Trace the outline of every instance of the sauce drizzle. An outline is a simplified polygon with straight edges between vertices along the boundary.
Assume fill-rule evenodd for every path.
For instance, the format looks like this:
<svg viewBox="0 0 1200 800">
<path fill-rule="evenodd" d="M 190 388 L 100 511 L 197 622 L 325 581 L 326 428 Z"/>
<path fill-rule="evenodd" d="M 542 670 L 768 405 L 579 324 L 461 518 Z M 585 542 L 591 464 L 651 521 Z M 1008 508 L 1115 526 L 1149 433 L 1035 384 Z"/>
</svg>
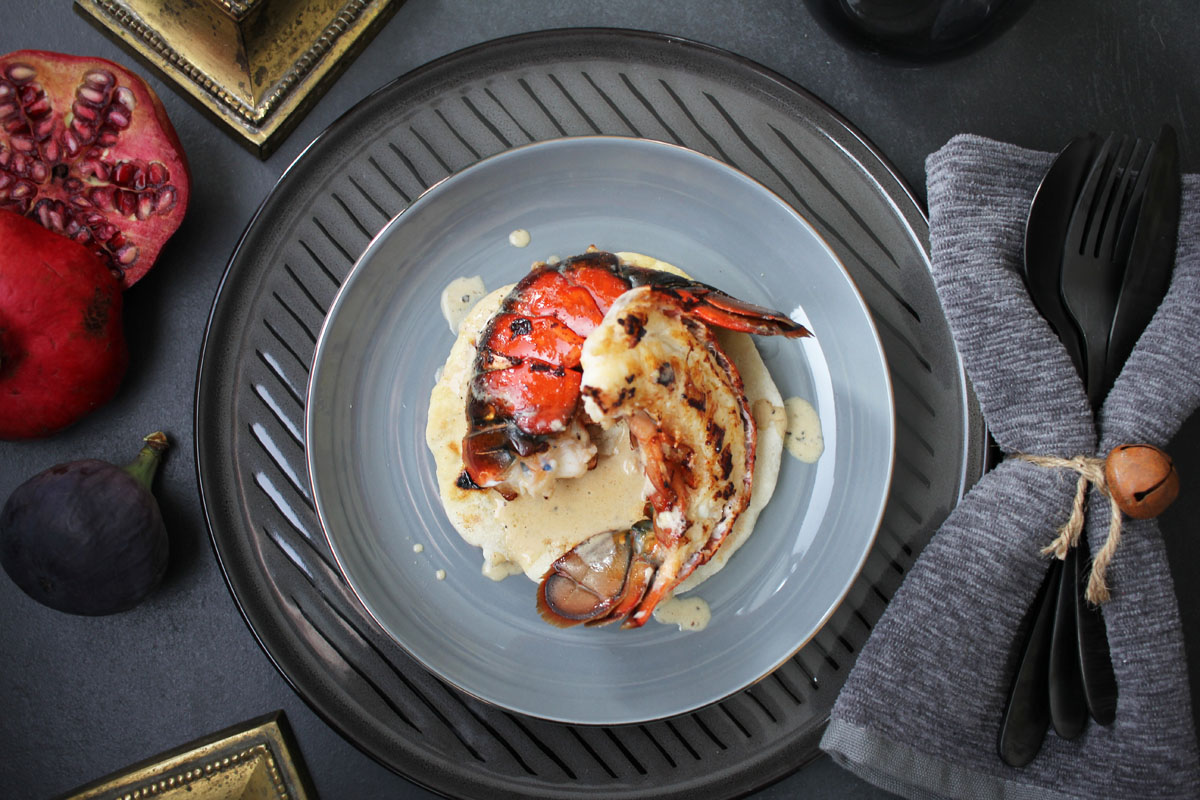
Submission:
<svg viewBox="0 0 1200 800">
<path fill-rule="evenodd" d="M 787 432 L 785 438 L 785 446 L 791 455 L 805 463 L 815 463 L 824 451 L 824 445 L 820 420 L 814 406 L 803 398 L 794 396 L 786 399 L 785 404 L 787 419 Z"/>
</svg>

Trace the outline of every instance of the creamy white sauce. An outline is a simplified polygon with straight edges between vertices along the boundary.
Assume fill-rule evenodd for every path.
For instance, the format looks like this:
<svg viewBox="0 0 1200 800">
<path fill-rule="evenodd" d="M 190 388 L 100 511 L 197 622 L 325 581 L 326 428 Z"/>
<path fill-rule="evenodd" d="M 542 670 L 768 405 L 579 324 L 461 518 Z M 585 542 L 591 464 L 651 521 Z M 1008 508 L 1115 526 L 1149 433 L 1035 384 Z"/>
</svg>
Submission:
<svg viewBox="0 0 1200 800">
<path fill-rule="evenodd" d="M 418 543 L 413 545 L 413 552 L 418 554 L 424 552 L 424 544 Z"/>
<path fill-rule="evenodd" d="M 452 333 L 457 335 L 462 322 L 470 311 L 487 292 L 482 280 L 479 276 L 454 278 L 443 291 L 440 298 L 440 306 L 442 314 L 449 326 Z"/>
<path fill-rule="evenodd" d="M 484 576 L 494 581 L 501 581 L 511 576 L 523 574 L 523 570 L 518 563 L 509 560 L 494 550 L 483 549 L 484 555 L 484 560 L 481 571 Z"/>
<path fill-rule="evenodd" d="M 815 463 L 823 453 L 824 445 L 819 416 L 813 405 L 803 398 L 792 396 L 785 401 L 787 424 L 787 431 L 785 437 L 785 446 L 790 454 L 801 461 L 808 463 Z"/>
<path fill-rule="evenodd" d="M 524 229 L 516 229 L 509 234 L 508 239 L 509 243 L 514 247 L 523 248 L 529 245 L 531 237 L 528 231 Z"/>
<path fill-rule="evenodd" d="M 661 623 L 677 625 L 681 631 L 699 631 L 704 629 L 711 619 L 711 610 L 706 601 L 698 597 L 673 597 L 657 605 L 653 613 L 653 618 Z"/>
<path fill-rule="evenodd" d="M 435 573 L 435 578 L 439 581 L 445 580 L 446 576 L 446 571 L 443 569 L 438 569 Z"/>
<path fill-rule="evenodd" d="M 612 455 L 598 459 L 595 468 L 588 472 L 585 479 L 561 480 L 555 483 L 552 495 L 544 497 L 520 496 L 512 501 L 504 501 L 497 496 L 493 523 L 498 523 L 501 539 L 497 548 L 514 556 L 524 571 L 539 580 L 554 560 L 572 547 L 599 532 L 626 529 L 642 518 L 647 485 L 636 451 L 631 447 L 625 426 L 614 426 Z"/>
</svg>

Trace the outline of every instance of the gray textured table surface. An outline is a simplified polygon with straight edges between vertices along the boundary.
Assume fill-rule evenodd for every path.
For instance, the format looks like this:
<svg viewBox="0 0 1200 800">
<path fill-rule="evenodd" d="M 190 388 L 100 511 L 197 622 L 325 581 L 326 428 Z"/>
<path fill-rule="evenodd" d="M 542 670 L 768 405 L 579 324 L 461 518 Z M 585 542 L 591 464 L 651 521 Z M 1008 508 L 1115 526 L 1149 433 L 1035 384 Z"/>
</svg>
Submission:
<svg viewBox="0 0 1200 800">
<path fill-rule="evenodd" d="M 257 161 L 155 76 L 150 76 L 178 129 L 194 171 L 192 210 L 155 271 L 125 296 L 132 368 L 112 404 L 57 437 L 30 443 L 0 443 L 0 498 L 43 467 L 85 456 L 126 461 L 145 432 L 164 429 L 176 445 L 158 477 L 157 492 L 172 537 L 173 556 L 165 584 L 150 600 L 131 612 L 107 618 L 75 618 L 37 606 L 6 579 L 0 581 L 0 797 L 48 797 L 222 727 L 280 708 L 286 712 L 319 795 L 326 798 L 425 797 L 429 794 L 370 760 L 318 719 L 272 666 L 240 616 L 213 556 L 197 491 L 192 423 L 195 372 L 207 315 L 229 255 L 252 214 L 287 166 L 318 133 L 370 91 L 437 56 L 499 36 L 545 28 L 591 26 L 635 28 L 673 34 L 725 48 L 784 74 L 826 101 L 862 130 L 922 198 L 924 157 L 956 133 L 968 131 L 1052 151 L 1082 130 L 1122 130 L 1150 137 L 1164 120 L 1179 130 L 1184 169 L 1200 171 L 1200 55 L 1193 44 L 1197 23 L 1192 4 L 1181 0 L 1148 4 L 1111 0 L 1038 1 L 1002 38 L 963 58 L 920 67 L 894 65 L 844 47 L 815 23 L 801 0 L 744 0 L 737 2 L 610 0 L 604 3 L 540 0 L 409 0 L 269 160 Z M 1200 424 L 1193 418 L 1171 449 L 1183 476 L 1183 498 L 1163 519 L 1183 612 L 1195 696 L 1200 690 L 1200 588 L 1186 569 L 1200 558 L 1200 545 L 1188 540 L 1198 507 Z M 132 58 L 58 0 L 34 3 L 0 0 L 0 52 L 35 47 L 102 56 L 129 63 Z M 885 797 L 822 758 L 756 797 Z"/>
</svg>

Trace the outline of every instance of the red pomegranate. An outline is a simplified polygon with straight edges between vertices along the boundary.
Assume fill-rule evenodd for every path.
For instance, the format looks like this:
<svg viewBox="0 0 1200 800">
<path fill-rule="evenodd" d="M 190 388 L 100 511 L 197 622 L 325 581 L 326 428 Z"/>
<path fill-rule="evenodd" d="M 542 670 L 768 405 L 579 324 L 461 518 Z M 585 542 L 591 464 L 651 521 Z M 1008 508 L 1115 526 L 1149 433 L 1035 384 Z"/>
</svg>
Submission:
<svg viewBox="0 0 1200 800">
<path fill-rule="evenodd" d="M 48 231 L 35 222 L 8 211 L 0 210 L 0 427 L 0 439 L 24 439 L 55 433 L 113 397 L 129 364 L 122 324 L 122 291 L 118 280 L 95 253 L 78 243 Z"/>
<path fill-rule="evenodd" d="M 190 176 L 182 147 L 157 95 L 139 76 L 110 61 L 28 49 L 0 56 L 0 206 L 37 220 L 43 227 L 72 239 L 98 254 L 118 277 L 122 288 L 128 288 L 148 271 L 184 216 L 190 191 Z"/>
</svg>

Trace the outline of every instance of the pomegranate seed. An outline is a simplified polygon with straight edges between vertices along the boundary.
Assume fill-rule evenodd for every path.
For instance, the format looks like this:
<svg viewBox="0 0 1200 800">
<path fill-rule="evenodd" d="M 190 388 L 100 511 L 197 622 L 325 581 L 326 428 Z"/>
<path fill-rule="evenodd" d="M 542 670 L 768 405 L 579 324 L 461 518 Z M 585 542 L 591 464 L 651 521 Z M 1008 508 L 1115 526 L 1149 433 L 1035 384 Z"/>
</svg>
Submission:
<svg viewBox="0 0 1200 800">
<path fill-rule="evenodd" d="M 34 143 L 32 139 L 26 136 L 15 136 L 10 139 L 10 144 L 15 151 L 22 152 L 30 152 L 34 150 Z"/>
<path fill-rule="evenodd" d="M 139 196 L 136 215 L 139 220 L 146 220 L 155 210 L 155 199 L 153 195 L 148 193 L 144 193 Z"/>
<path fill-rule="evenodd" d="M 99 228 L 94 231 L 97 238 L 107 242 L 112 242 L 115 246 L 119 246 L 125 242 L 123 235 L 118 238 L 119 229 L 110 223 L 104 222 Z"/>
<path fill-rule="evenodd" d="M 149 166 L 149 184 L 156 186 L 160 186 L 169 180 L 169 172 L 165 165 L 160 162 L 152 162 Z"/>
<path fill-rule="evenodd" d="M 72 237 L 75 241 L 85 245 L 90 244 L 93 238 L 90 232 L 85 228 L 80 228 Z"/>
<path fill-rule="evenodd" d="M 95 187 L 90 192 L 90 200 L 95 207 L 103 209 L 114 207 L 114 189 L 110 187 Z M 104 219 L 97 214 L 98 219 L 94 221 L 89 218 L 88 222 L 93 225 L 97 222 Z"/>
<path fill-rule="evenodd" d="M 84 83 L 77 90 L 77 97 L 92 105 L 104 105 L 107 101 L 106 93 L 101 89 L 94 88 Z"/>
<path fill-rule="evenodd" d="M 10 196 L 14 199 L 22 199 L 30 196 L 34 193 L 34 189 L 31 185 L 24 181 L 18 181 L 10 192 Z"/>
<path fill-rule="evenodd" d="M 102 128 L 96 139 L 96 144 L 102 147 L 109 147 L 115 144 L 118 140 L 118 133 L 109 128 Z"/>
<path fill-rule="evenodd" d="M 84 183 L 78 177 L 69 177 L 64 180 L 62 186 L 65 191 L 71 194 L 80 193 L 84 188 Z"/>
<path fill-rule="evenodd" d="M 82 120 L 92 125 L 98 120 L 98 114 L 96 110 L 90 106 L 82 103 L 75 102 L 72 107 L 76 120 Z"/>
<path fill-rule="evenodd" d="M 135 171 L 133 179 L 133 189 L 140 192 L 146 188 L 146 171 L 138 166 Z"/>
<path fill-rule="evenodd" d="M 11 175 L 5 172 L 0 172 L 0 189 L 4 189 L 13 183 L 14 179 Z"/>
<path fill-rule="evenodd" d="M 115 250 L 125 245 L 126 239 L 119 229 L 114 229 L 113 233 L 105 239 L 107 245 Z"/>
<path fill-rule="evenodd" d="M 108 109 L 106 117 L 106 121 L 110 124 L 120 129 L 125 129 L 130 125 L 131 119 L 130 115 L 127 110 L 119 106 L 113 106 Z"/>
<path fill-rule="evenodd" d="M 33 103 L 26 107 L 25 112 L 28 117 L 40 117 L 50 113 L 52 109 L 49 101 L 43 94 Z"/>
<path fill-rule="evenodd" d="M 51 203 L 44 201 L 37 204 L 35 208 L 38 218 L 43 227 L 58 232 L 62 232 L 64 221 L 62 214 L 55 209 Z"/>
<path fill-rule="evenodd" d="M 10 167 L 11 171 L 18 175 L 22 175 L 26 174 L 29 160 L 23 153 L 13 152 Z"/>
<path fill-rule="evenodd" d="M 2 105 L 0 105 L 0 119 L 7 118 L 12 115 L 17 111 L 17 104 L 9 102 Z M 4 99 L 2 96 L 0 100 Z"/>
<path fill-rule="evenodd" d="M 91 86 L 104 88 L 115 83 L 115 78 L 110 71 L 102 69 L 98 69 L 88 72 L 84 77 L 84 81 Z"/>
<path fill-rule="evenodd" d="M 117 163 L 111 173 L 112 182 L 122 186 L 128 186 L 132 178 L 134 169 L 133 165 L 129 162 L 122 161 Z"/>
<path fill-rule="evenodd" d="M 63 132 L 61 139 L 64 148 L 68 156 L 72 158 L 76 156 L 82 149 L 80 143 L 74 133 L 68 130 Z"/>
<path fill-rule="evenodd" d="M 10 98 L 15 94 L 15 90 L 13 86 L 5 82 L 0 82 L 0 101 L 6 100 Z"/>
<path fill-rule="evenodd" d="M 36 71 L 28 65 L 20 63 L 16 63 L 9 66 L 7 73 L 9 79 L 19 84 L 24 83 L 32 79 L 36 76 Z"/>
<path fill-rule="evenodd" d="M 132 112 L 137 104 L 133 92 L 126 87 L 118 86 L 115 92 L 114 101 L 129 111 Z"/>
<path fill-rule="evenodd" d="M 161 189 L 158 195 L 158 204 L 157 209 L 159 214 L 166 214 L 174 208 L 177 198 L 176 190 L 170 186 Z"/>
<path fill-rule="evenodd" d="M 35 124 L 33 131 L 34 135 L 40 140 L 46 140 L 53 132 L 57 123 L 53 116 L 46 116 Z"/>
<path fill-rule="evenodd" d="M 138 249 L 135 245 L 129 244 L 116 251 L 116 259 L 119 264 L 127 267 L 131 265 L 137 260 L 138 254 Z"/>
<path fill-rule="evenodd" d="M 85 194 L 75 194 L 70 198 L 73 205 L 81 209 L 86 209 L 92 206 L 91 200 Z"/>
<path fill-rule="evenodd" d="M 20 87 L 18 95 L 19 102 L 23 106 L 31 105 L 43 94 L 39 86 L 35 84 L 31 84 Z"/>
<path fill-rule="evenodd" d="M 77 116 L 71 123 L 71 127 L 80 140 L 86 142 L 90 142 L 94 135 L 95 131 L 93 127 L 84 122 Z"/>
<path fill-rule="evenodd" d="M 123 216 L 132 216 L 136 210 L 137 196 L 132 192 L 119 190 L 116 195 L 118 210 Z"/>
<path fill-rule="evenodd" d="M 78 172 L 85 177 L 92 176 L 102 181 L 107 181 L 109 178 L 109 172 L 108 165 L 99 159 L 89 158 L 78 162 Z"/>
<path fill-rule="evenodd" d="M 11 152 L 1 146 L 0 147 L 0 167 L 7 168 L 10 160 L 12 156 Z"/>
<path fill-rule="evenodd" d="M 49 175 L 49 169 L 43 161 L 38 161 L 33 163 L 30 172 L 30 176 L 33 181 L 40 184 L 44 183 Z"/>
</svg>

